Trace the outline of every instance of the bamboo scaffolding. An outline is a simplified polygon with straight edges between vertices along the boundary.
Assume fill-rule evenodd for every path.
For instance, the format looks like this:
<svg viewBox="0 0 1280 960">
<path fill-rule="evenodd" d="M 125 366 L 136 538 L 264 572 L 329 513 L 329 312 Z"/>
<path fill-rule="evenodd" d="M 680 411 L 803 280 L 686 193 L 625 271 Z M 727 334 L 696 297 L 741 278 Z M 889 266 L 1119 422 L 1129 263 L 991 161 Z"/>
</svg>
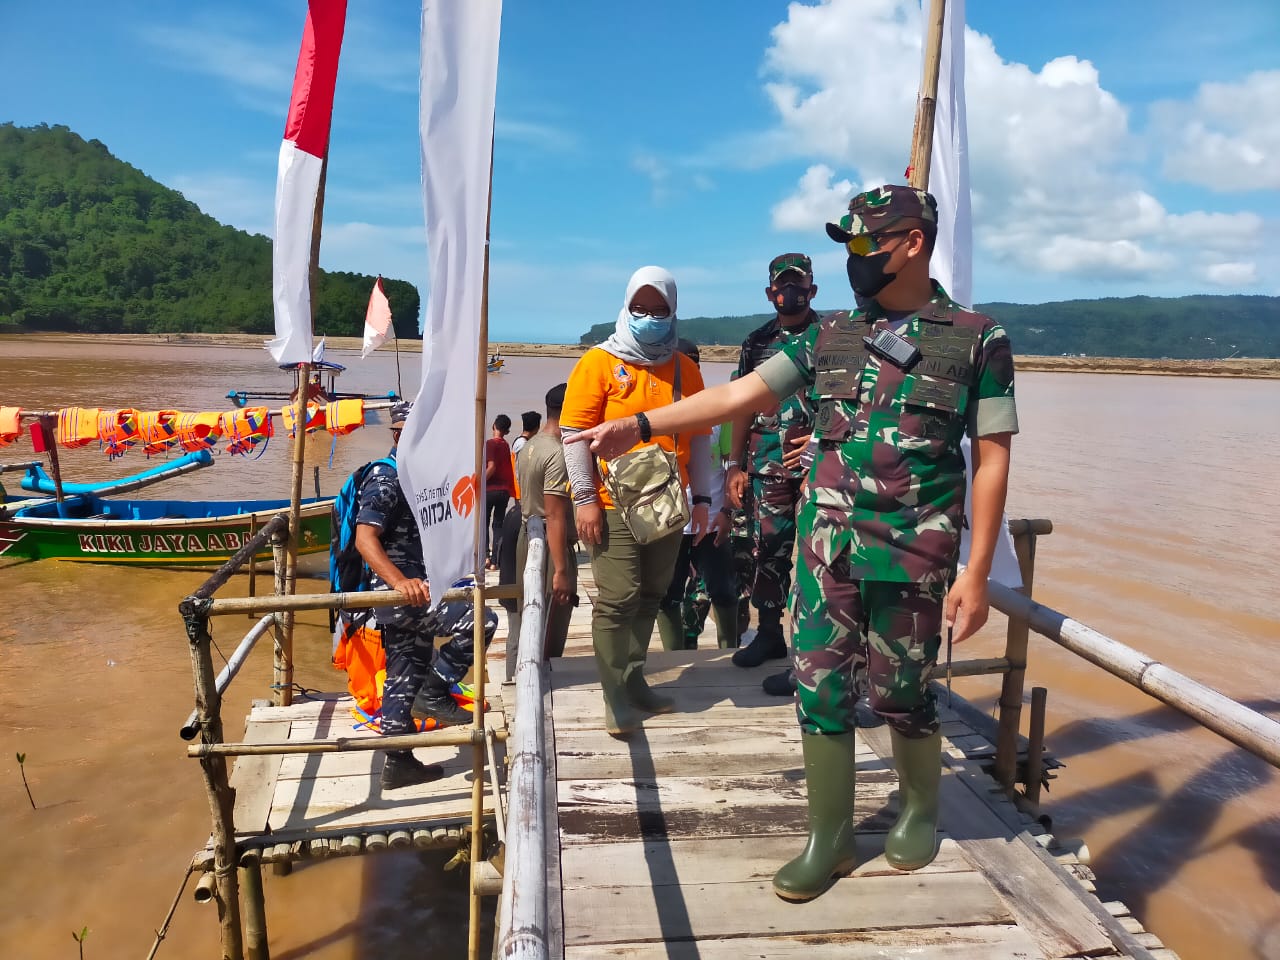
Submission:
<svg viewBox="0 0 1280 960">
<path fill-rule="evenodd" d="M 914 125 L 910 163 L 909 185 L 926 191 L 929 184 L 937 93 L 939 78 L 941 45 L 945 19 L 946 0 L 931 0 L 929 27 L 923 65 L 923 72 Z"/>
<path fill-rule="evenodd" d="M 225 742 L 192 744 L 187 749 L 188 757 L 308 754 L 408 750 L 423 747 L 463 745 L 479 745 L 483 750 L 486 731 L 477 732 L 472 726 L 461 726 L 406 734 L 314 741 L 297 740 L 257 743 L 229 743 Z M 492 730 L 489 733 L 497 740 L 507 740 L 506 731 Z"/>
<path fill-rule="evenodd" d="M 215 690 L 220 697 L 238 673 L 259 639 L 265 634 L 268 628 L 273 626 L 276 619 L 274 614 L 267 614 L 260 619 L 244 636 L 215 680 Z M 192 740 L 199 733 L 198 710 L 193 710 L 180 730 L 180 736 L 185 740 Z"/>
</svg>

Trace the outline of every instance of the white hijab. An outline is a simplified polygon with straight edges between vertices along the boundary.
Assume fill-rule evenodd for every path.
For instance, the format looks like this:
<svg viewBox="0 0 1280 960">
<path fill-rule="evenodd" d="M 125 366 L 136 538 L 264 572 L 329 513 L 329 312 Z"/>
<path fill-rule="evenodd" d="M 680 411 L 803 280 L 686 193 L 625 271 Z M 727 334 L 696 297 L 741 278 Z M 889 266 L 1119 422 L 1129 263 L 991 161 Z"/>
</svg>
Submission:
<svg viewBox="0 0 1280 960">
<path fill-rule="evenodd" d="M 677 324 L 676 320 L 677 292 L 675 279 L 667 270 L 654 266 L 645 266 L 636 271 L 629 280 L 623 305 L 616 322 L 615 331 L 600 347 L 622 360 L 641 366 L 654 366 L 664 364 L 674 353 L 677 341 Z M 637 291 L 644 286 L 653 287 L 663 298 L 670 310 L 672 323 L 668 337 L 656 344 L 646 344 L 638 342 L 630 331 L 630 304 Z"/>
</svg>

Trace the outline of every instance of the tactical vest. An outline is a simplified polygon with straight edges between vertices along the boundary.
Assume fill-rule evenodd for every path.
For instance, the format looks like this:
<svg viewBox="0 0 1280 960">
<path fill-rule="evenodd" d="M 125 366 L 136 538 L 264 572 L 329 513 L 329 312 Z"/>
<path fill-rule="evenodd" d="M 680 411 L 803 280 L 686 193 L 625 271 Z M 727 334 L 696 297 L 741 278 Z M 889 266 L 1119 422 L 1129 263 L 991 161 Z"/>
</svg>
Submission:
<svg viewBox="0 0 1280 960">
<path fill-rule="evenodd" d="M 775 318 L 770 324 L 752 333 L 742 347 L 749 358 L 747 372 L 753 372 L 782 350 L 778 334 L 781 328 L 779 319 Z M 782 447 L 785 424 L 779 412 L 767 415 L 757 413 L 748 424 L 747 456 L 749 462 L 754 462 L 764 438 L 770 437 L 777 446 Z M 811 323 L 821 324 L 821 316 L 811 309 Z M 809 416 L 798 417 L 800 424 L 807 432 Z M 764 333 L 772 325 L 772 331 Z M 783 470 L 779 460 L 778 469 Z"/>
<path fill-rule="evenodd" d="M 820 441 L 844 442 L 868 421 L 871 410 L 887 411 L 909 377 L 910 382 L 898 413 L 898 428 L 907 416 L 913 417 L 911 435 L 933 440 L 946 440 L 963 414 L 968 391 L 976 381 L 976 362 L 982 334 L 981 327 L 955 323 L 957 312 L 936 301 L 915 315 L 921 321 L 919 334 L 901 333 L 918 347 L 921 357 L 907 372 L 890 362 L 881 359 L 875 385 L 866 396 L 862 395 L 863 374 L 871 356 L 863 339 L 878 329 L 901 327 L 903 323 L 846 314 L 830 314 L 822 323 L 814 349 L 815 393 L 818 403 L 815 433 Z"/>
</svg>

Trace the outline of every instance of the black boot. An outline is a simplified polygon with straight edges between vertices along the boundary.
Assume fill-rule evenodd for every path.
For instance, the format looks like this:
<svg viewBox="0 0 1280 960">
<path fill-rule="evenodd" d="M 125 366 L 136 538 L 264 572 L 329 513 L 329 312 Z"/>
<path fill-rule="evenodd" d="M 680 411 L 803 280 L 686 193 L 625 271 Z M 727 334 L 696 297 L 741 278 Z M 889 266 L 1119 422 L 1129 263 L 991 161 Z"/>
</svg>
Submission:
<svg viewBox="0 0 1280 960">
<path fill-rule="evenodd" d="M 748 646 L 741 647 L 733 654 L 732 661 L 734 665 L 746 668 L 758 667 L 767 660 L 787 658 L 787 650 L 780 619 L 769 618 L 769 614 L 761 611 L 762 618 L 754 639 Z"/>
<path fill-rule="evenodd" d="M 438 727 L 443 727 L 470 724 L 474 719 L 472 713 L 460 706 L 450 693 L 451 683 L 440 676 L 433 668 L 427 672 L 427 676 L 417 694 L 411 709 L 411 716 L 417 720 L 433 719 Z"/>
<path fill-rule="evenodd" d="M 412 751 L 396 751 L 387 753 L 380 780 L 382 790 L 391 790 L 440 780 L 444 774 L 443 768 L 438 765 L 423 763 L 413 756 Z"/>
<path fill-rule="evenodd" d="M 789 668 L 779 673 L 766 677 L 762 683 L 762 689 L 769 696 L 789 697 L 793 696 L 798 688 L 793 669 Z"/>
</svg>

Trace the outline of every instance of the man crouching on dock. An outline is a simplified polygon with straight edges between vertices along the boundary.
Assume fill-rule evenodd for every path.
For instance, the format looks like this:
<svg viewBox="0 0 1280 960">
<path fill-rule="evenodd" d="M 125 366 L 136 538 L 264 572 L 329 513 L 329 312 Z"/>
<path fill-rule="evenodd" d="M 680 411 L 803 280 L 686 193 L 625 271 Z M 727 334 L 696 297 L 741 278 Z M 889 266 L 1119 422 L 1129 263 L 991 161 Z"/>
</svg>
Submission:
<svg viewBox="0 0 1280 960">
<path fill-rule="evenodd" d="M 452 685 L 462 680 L 474 659 L 473 604 L 465 601 L 445 602 L 432 611 L 419 530 L 399 484 L 396 466 L 379 461 L 367 472 L 358 491 L 355 543 L 370 572 L 369 589 L 391 588 L 403 593 L 412 603 L 379 610 L 377 614 L 386 655 L 386 678 L 383 695 L 381 728 L 384 735 L 415 733 L 413 718 L 433 718 L 440 727 L 470 723 L 473 717 L 451 695 Z M 387 790 L 438 780 L 444 775 L 441 766 L 423 764 L 409 751 L 388 751 L 380 783 Z M 394 460 L 401 431 L 414 404 L 410 400 L 393 405 L 390 416 L 393 447 L 389 458 Z M 486 646 L 496 633 L 497 615 L 486 609 L 485 636 Z M 449 636 L 433 667 L 434 641 L 437 636 Z"/>
<path fill-rule="evenodd" d="M 840 224 L 827 224 L 828 236 L 847 247 L 849 283 L 865 307 L 828 315 L 744 377 L 647 414 L 653 435 L 684 432 L 765 408 L 802 389 L 810 389 L 816 409 L 816 453 L 796 527 L 801 541 L 793 612 L 795 668 L 809 807 L 809 844 L 774 876 L 774 891 L 788 901 L 812 900 L 854 868 L 854 677 L 865 673 L 871 708 L 891 727 L 900 813 L 885 842 L 886 860 L 901 871 L 921 868 L 935 858 L 941 740 L 936 704 L 926 678 L 938 658 L 943 620 L 959 642 L 983 626 L 988 614 L 987 582 L 1007 491 L 1011 436 L 1018 431 L 1009 340 L 999 324 L 954 302 L 927 272 L 938 224 L 934 197 L 908 186 L 888 185 L 855 196 Z M 579 433 L 566 442 L 590 442 L 592 451 L 605 458 L 633 446 L 640 433 L 635 419 L 617 419 Z M 966 483 L 961 441 L 966 431 L 973 440 L 972 539 L 969 565 L 956 577 Z"/>
</svg>

